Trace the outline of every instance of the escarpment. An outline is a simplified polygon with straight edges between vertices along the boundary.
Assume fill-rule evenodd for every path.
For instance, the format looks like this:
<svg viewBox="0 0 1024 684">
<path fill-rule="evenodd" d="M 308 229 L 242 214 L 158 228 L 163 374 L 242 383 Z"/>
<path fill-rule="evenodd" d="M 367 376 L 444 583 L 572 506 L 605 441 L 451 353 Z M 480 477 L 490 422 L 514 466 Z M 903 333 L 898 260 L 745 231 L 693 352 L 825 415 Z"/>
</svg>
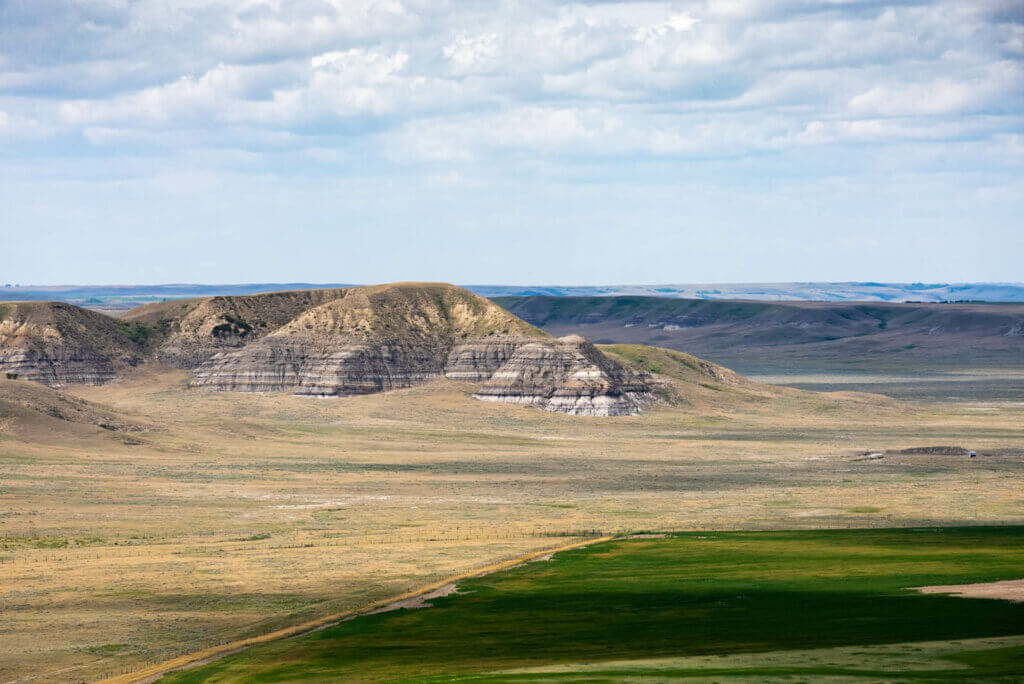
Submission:
<svg viewBox="0 0 1024 684">
<path fill-rule="evenodd" d="M 444 370 L 441 362 L 443 351 L 428 343 L 402 343 L 392 340 L 377 340 L 345 335 L 328 344 L 314 336 L 301 334 L 288 336 L 273 335 L 237 351 L 219 353 L 195 370 L 194 385 L 215 390 L 250 392 L 290 392 L 297 395 L 320 396 L 345 396 L 373 393 L 412 386 L 440 376 Z"/>
<path fill-rule="evenodd" d="M 271 334 L 236 351 L 217 353 L 196 370 L 195 385 L 216 389 L 239 391 L 289 391 L 299 395 L 330 396 L 356 395 L 407 387 L 448 374 L 453 379 L 484 379 L 509 358 L 517 345 L 546 335 L 483 298 L 461 288 L 437 284 L 400 284 L 349 289 L 343 297 L 310 309 Z"/>
<path fill-rule="evenodd" d="M 402 283 L 387 285 L 170 301 L 138 307 L 120 320 L 63 303 L 8 304 L 0 308 L 0 371 L 54 386 L 70 383 L 100 384 L 115 379 L 119 371 L 149 358 L 193 371 L 192 386 L 216 391 L 283 392 L 308 396 L 352 396 L 405 388 L 439 378 L 482 384 L 474 396 L 481 400 L 526 404 L 568 414 L 612 416 L 637 414 L 644 404 L 654 400 L 649 376 L 640 369 L 628 369 L 579 336 L 555 339 L 473 292 L 445 284 Z"/>
<path fill-rule="evenodd" d="M 630 371 L 609 358 L 580 336 L 572 335 L 554 340 L 534 341 L 520 346 L 506 363 L 500 367 L 475 395 L 478 399 L 536 405 L 547 410 L 577 415 L 616 416 L 638 414 L 644 404 L 655 401 L 644 375 Z"/>
<path fill-rule="evenodd" d="M 32 380 L 55 388 L 70 383 L 97 385 L 114 380 L 118 369 L 138 364 L 142 359 L 143 336 L 138 329 L 101 314 L 60 302 L 9 302 L 0 304 L 0 371 L 5 377 Z"/>
<path fill-rule="evenodd" d="M 445 365 L 445 375 L 448 379 L 475 382 L 487 380 L 500 368 L 508 362 L 519 347 L 536 338 L 529 338 L 505 336 L 494 336 L 487 338 L 481 338 L 457 344 L 451 351 Z"/>
</svg>

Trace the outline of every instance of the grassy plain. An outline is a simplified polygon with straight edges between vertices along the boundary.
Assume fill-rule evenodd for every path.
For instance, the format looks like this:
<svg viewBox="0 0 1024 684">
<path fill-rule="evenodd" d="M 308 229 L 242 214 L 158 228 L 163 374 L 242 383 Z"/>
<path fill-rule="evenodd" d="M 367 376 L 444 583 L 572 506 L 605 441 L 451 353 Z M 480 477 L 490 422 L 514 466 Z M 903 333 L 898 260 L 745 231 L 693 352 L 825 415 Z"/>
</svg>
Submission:
<svg viewBox="0 0 1024 684">
<path fill-rule="evenodd" d="M 0 680 L 79 681 L 117 673 L 215 644 L 332 614 L 490 563 L 598 533 L 637 530 L 785 529 L 1023 522 L 1024 408 L 1020 403 L 979 401 L 914 405 L 866 395 L 819 395 L 784 389 L 688 388 L 679 407 L 657 407 L 642 417 L 613 419 L 563 416 L 519 406 L 477 402 L 471 385 L 445 382 L 385 394 L 338 400 L 202 392 L 186 388 L 186 373 L 145 370 L 119 384 L 65 390 L 138 427 L 137 431 L 67 423 L 43 412 L 0 417 Z M 936 444 L 962 445 L 982 451 L 980 458 L 889 455 L 867 459 L 864 452 Z"/>
<path fill-rule="evenodd" d="M 691 533 L 602 543 L 493 575 L 459 582 L 459 594 L 433 600 L 431 609 L 404 610 L 361 617 L 300 638 L 264 645 L 199 668 L 169 675 L 165 681 L 187 683 L 214 681 L 418 681 L 463 676 L 474 681 L 612 680 L 724 676 L 863 677 L 872 681 L 898 673 L 902 679 L 1024 675 L 1024 604 L 920 594 L 907 587 L 946 581 L 971 582 L 1018 577 L 1024 567 L 1024 527 L 776 532 Z M 988 646 L 962 645 L 912 658 L 907 647 L 894 662 L 858 661 L 851 652 L 815 652 L 830 648 L 987 638 L 1012 637 Z M 718 655 L 701 667 L 681 658 Z M 772 653 L 776 662 L 751 660 L 753 653 Z M 732 662 L 720 656 L 747 654 L 747 662 Z M 785 650 L 804 651 L 786 661 Z"/>
</svg>

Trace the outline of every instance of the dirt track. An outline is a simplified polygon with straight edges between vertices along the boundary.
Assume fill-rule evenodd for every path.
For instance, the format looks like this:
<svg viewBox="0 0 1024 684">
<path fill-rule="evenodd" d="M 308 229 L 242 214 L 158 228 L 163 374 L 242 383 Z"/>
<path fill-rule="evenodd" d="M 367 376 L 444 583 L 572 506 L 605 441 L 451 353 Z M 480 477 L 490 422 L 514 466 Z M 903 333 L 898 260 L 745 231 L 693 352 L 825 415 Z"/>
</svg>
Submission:
<svg viewBox="0 0 1024 684">
<path fill-rule="evenodd" d="M 556 548 L 533 552 L 510 560 L 504 561 L 439 581 L 409 592 L 379 600 L 357 609 L 329 616 L 259 636 L 223 644 L 187 654 L 129 673 L 103 680 L 107 684 L 135 684 L 155 681 L 168 672 L 198 666 L 240 651 L 250 646 L 308 633 L 348 618 L 377 611 L 393 604 L 419 598 L 462 580 L 504 570 L 552 554 L 610 540 L 613 537 L 601 537 L 564 545 Z"/>
</svg>

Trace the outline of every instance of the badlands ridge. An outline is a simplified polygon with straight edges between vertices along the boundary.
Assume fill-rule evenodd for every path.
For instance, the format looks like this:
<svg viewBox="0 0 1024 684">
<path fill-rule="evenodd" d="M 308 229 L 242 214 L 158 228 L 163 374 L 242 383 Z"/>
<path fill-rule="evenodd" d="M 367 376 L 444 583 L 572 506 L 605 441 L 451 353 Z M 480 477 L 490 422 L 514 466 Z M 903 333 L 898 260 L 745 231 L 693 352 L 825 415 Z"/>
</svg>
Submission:
<svg viewBox="0 0 1024 684">
<path fill-rule="evenodd" d="M 57 387 L 71 383 L 104 384 L 133 367 L 151 361 L 193 371 L 192 386 L 210 390 L 245 392 L 282 392 L 310 396 L 352 396 L 408 387 L 439 378 L 479 383 L 474 396 L 482 400 L 534 405 L 547 410 L 577 415 L 633 415 L 655 400 L 660 381 L 641 367 L 627 367 L 577 335 L 555 339 L 488 300 L 469 291 L 446 284 L 403 283 L 387 285 L 175 300 L 137 307 L 118 319 L 60 302 L 0 303 L 0 373 Z"/>
</svg>

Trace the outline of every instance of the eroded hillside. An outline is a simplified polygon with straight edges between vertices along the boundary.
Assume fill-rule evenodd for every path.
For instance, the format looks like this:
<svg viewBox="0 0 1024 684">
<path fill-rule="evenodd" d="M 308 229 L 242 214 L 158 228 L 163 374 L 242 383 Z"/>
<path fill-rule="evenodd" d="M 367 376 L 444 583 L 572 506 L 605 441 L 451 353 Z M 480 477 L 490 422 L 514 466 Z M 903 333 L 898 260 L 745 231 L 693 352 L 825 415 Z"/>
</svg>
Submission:
<svg viewBox="0 0 1024 684">
<path fill-rule="evenodd" d="M 9 378 L 23 378 L 56 387 L 67 383 L 84 384 L 101 384 L 114 379 L 119 369 L 138 364 L 143 358 L 148 330 L 104 315 L 61 302 L 9 302 L 0 304 L 0 373 Z"/>
<path fill-rule="evenodd" d="M 125 313 L 122 320 L 144 326 L 152 331 L 152 347 L 160 360 L 173 366 L 183 368 L 195 368 L 219 351 L 241 347 L 279 328 L 311 308 L 344 296 L 348 290 L 338 289 L 289 291 L 243 296 L 217 296 L 183 300 L 173 300 L 140 306 Z"/>
<path fill-rule="evenodd" d="M 346 290 L 343 296 L 305 311 L 270 334 L 235 351 L 214 355 L 197 369 L 195 385 L 218 390 L 247 391 L 288 391 L 298 394 L 320 396 L 363 394 L 410 386 L 444 375 L 450 358 L 461 379 L 489 377 L 506 360 L 520 342 L 547 335 L 485 299 L 460 288 L 441 284 L 396 284 Z"/>
<path fill-rule="evenodd" d="M 56 386 L 66 383 L 102 384 L 117 378 L 119 370 L 149 360 L 193 371 L 192 386 L 211 390 L 249 392 L 282 392 L 310 396 L 352 396 L 410 387 L 438 378 L 484 383 L 476 395 L 478 399 L 535 405 L 551 411 L 581 415 L 634 415 L 654 399 L 648 374 L 625 368 L 582 338 L 555 339 L 497 305 L 465 289 L 438 283 L 400 283 L 377 286 L 273 293 L 235 297 L 210 297 L 145 305 L 129 312 L 120 320 L 65 304 L 43 303 L 5 305 L 0 358 L 13 377 L 22 376 Z"/>
</svg>

